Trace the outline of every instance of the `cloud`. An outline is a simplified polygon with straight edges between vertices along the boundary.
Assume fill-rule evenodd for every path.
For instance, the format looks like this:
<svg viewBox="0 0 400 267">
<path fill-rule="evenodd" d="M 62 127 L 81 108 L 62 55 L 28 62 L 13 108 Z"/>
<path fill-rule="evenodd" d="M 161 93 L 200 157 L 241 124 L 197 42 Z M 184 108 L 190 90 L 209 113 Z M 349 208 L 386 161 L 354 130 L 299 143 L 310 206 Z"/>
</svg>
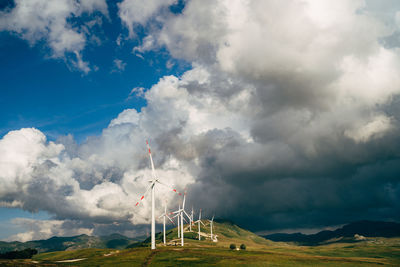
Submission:
<svg viewBox="0 0 400 267">
<path fill-rule="evenodd" d="M 24 229 L 30 229 L 29 231 L 20 233 L 13 235 L 8 238 L 9 241 L 15 241 L 26 242 L 32 240 L 40 240 L 47 239 L 54 236 L 72 236 L 84 234 L 89 235 L 93 234 L 93 228 L 75 228 L 69 229 L 68 224 L 70 223 L 67 221 L 53 220 L 38 220 L 23 218 L 17 218 L 12 220 L 13 224 L 20 227 Z"/>
<path fill-rule="evenodd" d="M 366 142 L 372 138 L 378 138 L 384 136 L 386 132 L 392 129 L 393 128 L 391 120 L 387 117 L 383 115 L 381 115 L 374 118 L 373 119 L 373 120 L 362 126 L 357 128 L 348 130 L 344 132 L 345 136 L 346 136 L 352 139 L 357 142 Z"/>
<path fill-rule="evenodd" d="M 122 60 L 118 59 L 116 59 L 113 61 L 114 65 L 113 68 L 111 72 L 117 72 L 124 71 L 127 64 L 128 63 L 124 63 Z"/>
<path fill-rule="evenodd" d="M 371 14 L 364 1 L 247 1 L 193 1 L 187 1 L 181 13 L 172 14 L 157 1 L 145 3 L 151 6 L 146 16 L 127 19 L 129 12 L 140 12 L 134 8 L 137 2 L 125 1 L 120 4 L 120 16 L 130 31 L 134 31 L 135 22 L 141 24 L 149 31 L 142 44 L 151 43 L 137 48 L 141 54 L 164 46 L 172 57 L 190 62 L 192 68 L 178 77 L 173 75 L 163 77 L 148 90 L 136 89 L 130 93 L 144 98 L 147 105 L 140 110 L 126 109 L 119 114 L 98 137 L 91 137 L 81 145 L 76 144 L 71 136 L 62 137 L 56 143 L 48 142 L 42 132 L 34 129 L 23 129 L 9 133 L 0 140 L 0 151 L 16 151 L 22 155 L 8 158 L 7 153 L 0 153 L 1 166 L 7 171 L 0 173 L 1 190 L 0 201 L 29 210 L 42 209 L 53 215 L 55 220 L 72 221 L 76 229 L 87 228 L 99 233 L 117 229 L 116 224 L 126 231 L 140 231 L 149 221 L 149 204 L 146 200 L 138 210 L 133 208 L 138 196 L 147 189 L 150 172 L 143 140 L 150 139 L 158 176 L 164 181 L 180 188 L 188 187 L 188 206 L 192 205 L 218 217 L 230 218 L 251 230 L 263 230 L 322 227 L 341 224 L 360 219 L 377 219 L 398 220 L 399 207 L 399 109 L 395 107 L 399 97 L 399 50 L 395 47 L 386 47 L 381 39 L 393 33 L 393 28 Z M 170 193 L 168 188 L 160 186 L 157 196 L 157 214 L 163 209 L 160 204 L 166 198 L 173 208 L 179 199 Z"/>
<path fill-rule="evenodd" d="M 3 154 L 0 158 L 0 167 L 2 171 L 0 178 L 1 187 L 0 196 L 2 206 L 21 208 L 33 212 L 44 210 L 53 216 L 53 220 L 40 224 L 42 230 L 38 232 L 29 232 L 11 237 L 23 240 L 30 238 L 46 238 L 57 233 L 67 234 L 92 232 L 96 234 L 101 234 L 115 228 L 115 224 L 126 226 L 127 231 L 138 234 L 143 232 L 143 225 L 150 221 L 147 213 L 150 204 L 146 201 L 140 206 L 133 210 L 135 204 L 148 187 L 148 180 L 151 175 L 143 143 L 145 139 L 142 133 L 138 134 L 139 129 L 134 130 L 134 125 L 119 121 L 115 121 L 104 133 L 100 139 L 93 138 L 83 145 L 78 147 L 69 137 L 59 139 L 64 145 L 46 141 L 45 137 L 38 129 L 24 129 L 10 132 L 0 140 L 0 150 Z M 177 185 L 180 190 L 193 179 L 189 174 L 185 173 L 185 167 L 173 160 L 164 160 L 162 169 L 157 170 L 158 175 L 168 184 Z M 169 187 L 162 186 L 157 189 L 157 202 L 160 203 L 165 200 L 176 201 L 174 193 Z M 70 221 L 74 226 L 71 231 L 63 232 L 66 221 Z M 123 147 L 129 147 L 133 143 L 138 143 L 131 149 L 121 153 Z M 142 231 L 135 233 L 134 226 Z M 139 151 L 135 148 L 143 146 L 143 150 Z M 156 162 L 161 159 L 155 154 Z M 84 229 L 78 226 L 82 224 L 86 225 Z M 140 179 L 135 181 L 135 177 L 143 177 Z M 125 230 L 120 227 L 120 233 Z M 49 232 L 43 232 L 46 228 Z"/>
<path fill-rule="evenodd" d="M 333 220 L 338 224 L 359 218 L 385 218 L 394 219 L 398 207 L 384 196 L 387 188 L 399 188 L 395 181 L 397 167 L 392 167 L 384 180 L 377 181 L 372 178 L 355 177 L 359 171 L 387 158 L 397 158 L 399 154 L 392 146 L 398 143 L 398 114 L 391 103 L 399 94 L 398 65 L 400 61 L 397 46 L 386 46 L 383 40 L 394 33 L 395 12 L 389 12 L 393 17 L 389 25 L 374 3 L 339 1 L 333 3 L 326 1 L 193 1 L 186 1 L 183 11 L 178 14 L 163 14 L 161 27 L 155 23 L 148 27 L 149 31 L 142 44 L 133 49 L 141 53 L 165 47 L 174 58 L 185 60 L 192 63 L 193 69 L 184 74 L 181 79 L 174 77 L 165 77 L 147 93 L 148 107 L 141 112 L 154 112 L 154 117 L 167 125 L 171 124 L 165 117 L 180 123 L 172 129 L 164 129 L 172 133 L 160 138 L 161 148 L 181 160 L 191 160 L 196 181 L 191 190 L 197 197 L 196 201 L 222 213 L 221 216 L 231 217 L 255 229 L 284 226 L 292 227 L 328 224 Z M 375 207 L 370 209 L 361 204 L 368 195 L 377 200 Z M 164 100 L 174 112 L 168 117 L 168 111 L 159 106 Z M 254 215 L 256 208 L 264 202 L 272 205 L 265 204 L 258 215 Z M 356 213 L 353 218 L 346 210 L 346 205 Z M 153 95 L 165 99 L 153 103 Z M 251 219 L 243 219 L 245 209 Z M 163 131 L 160 126 L 154 132 Z M 329 216 L 334 211 L 336 218 Z M 358 197 L 351 197 L 353 191 Z"/>
<path fill-rule="evenodd" d="M 91 0 L 79 1 L 59 0 L 55 1 L 33 0 L 16 0 L 14 8 L 0 12 L 0 30 L 6 30 L 14 33 L 26 40 L 33 46 L 44 39 L 51 50 L 51 56 L 55 58 L 63 58 L 71 62 L 74 67 L 86 73 L 90 71 L 88 63 L 83 61 L 81 54 L 85 47 L 87 39 L 87 34 L 85 34 L 83 28 L 75 25 L 69 21 L 73 18 L 80 16 L 85 13 L 92 13 L 96 11 L 102 12 L 106 17 L 108 14 L 106 1 L 95 1 Z"/>
<path fill-rule="evenodd" d="M 31 176 L 29 175 L 33 170 L 34 166 L 42 164 L 48 160 L 55 159 L 63 148 L 62 145 L 51 142 L 47 145 L 44 144 L 46 138 L 43 133 L 35 129 L 26 128 L 18 131 L 12 131 L 5 135 L 0 141 L 0 151 L 2 155 L 0 162 L 0 169 L 2 170 L 1 189 L 2 195 L 23 191 L 25 186 L 31 182 Z M 18 187 L 13 183 L 18 180 Z"/>
<path fill-rule="evenodd" d="M 148 21 L 152 17 L 163 8 L 171 5 L 177 1 L 175 0 L 153 0 L 149 1 L 131 0 L 125 0 L 118 4 L 119 10 L 119 17 L 129 30 L 129 34 L 132 38 L 135 34 L 135 29 L 134 31 L 135 26 L 140 25 L 145 25 Z"/>
</svg>

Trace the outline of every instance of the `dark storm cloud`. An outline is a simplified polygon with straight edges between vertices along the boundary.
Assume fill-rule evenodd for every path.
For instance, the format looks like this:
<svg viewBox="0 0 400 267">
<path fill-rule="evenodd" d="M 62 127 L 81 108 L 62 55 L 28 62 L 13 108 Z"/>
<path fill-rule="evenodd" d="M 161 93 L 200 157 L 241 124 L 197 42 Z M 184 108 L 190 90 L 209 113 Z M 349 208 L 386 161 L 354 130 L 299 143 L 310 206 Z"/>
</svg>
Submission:
<svg viewBox="0 0 400 267">
<path fill-rule="evenodd" d="M 137 210 L 132 206 L 146 189 L 151 172 L 144 140 L 150 137 L 157 175 L 164 183 L 173 184 L 180 190 L 188 188 L 187 207 L 202 208 L 205 214 L 230 219 L 253 231 L 297 228 L 319 228 L 361 219 L 399 220 L 400 176 L 400 136 L 398 99 L 400 94 L 400 56 L 398 51 L 384 45 L 381 40 L 395 31 L 369 12 L 360 12 L 368 7 L 361 1 L 214 1 L 190 0 L 181 13 L 171 15 L 164 11 L 156 25 L 148 25 L 149 18 L 160 9 L 164 10 L 166 3 L 156 2 L 145 16 L 132 22 L 125 20 L 130 31 L 134 29 L 133 23 L 142 23 L 149 30 L 146 42 L 134 49 L 144 52 L 164 46 L 175 57 L 192 62 L 192 68 L 179 77 L 165 76 L 143 95 L 148 105 L 139 111 L 129 109 L 122 111 L 98 137 L 91 138 L 78 146 L 70 136 L 60 138 L 57 145 L 48 141 L 39 130 L 27 129 L 11 132 L 0 140 L 0 151 L 16 151 L 17 157 L 4 153 L 0 153 L 10 164 L 3 167 L 0 191 L 1 201 L 30 210 L 34 207 L 50 212 L 56 220 L 52 224 L 56 232 L 66 228 L 83 232 L 91 230 L 99 234 L 121 229 L 127 232 L 143 231 L 149 221 L 149 204 L 145 200 Z M 164 199 L 173 210 L 181 199 L 170 194 L 171 189 L 160 186 L 157 190 L 157 213 L 161 212 Z M 119 7 L 122 15 L 132 12 L 125 0 Z"/>
</svg>

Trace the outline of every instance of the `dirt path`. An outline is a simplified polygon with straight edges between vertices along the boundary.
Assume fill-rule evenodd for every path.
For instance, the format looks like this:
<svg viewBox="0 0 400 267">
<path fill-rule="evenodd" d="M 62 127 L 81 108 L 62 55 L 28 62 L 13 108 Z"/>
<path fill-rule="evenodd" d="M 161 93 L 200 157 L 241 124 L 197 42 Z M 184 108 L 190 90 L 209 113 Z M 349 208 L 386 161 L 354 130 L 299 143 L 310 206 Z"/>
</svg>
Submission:
<svg viewBox="0 0 400 267">
<path fill-rule="evenodd" d="M 155 250 L 153 250 L 145 259 L 142 265 L 142 267 L 145 267 L 149 266 L 153 258 L 159 251 Z"/>
</svg>

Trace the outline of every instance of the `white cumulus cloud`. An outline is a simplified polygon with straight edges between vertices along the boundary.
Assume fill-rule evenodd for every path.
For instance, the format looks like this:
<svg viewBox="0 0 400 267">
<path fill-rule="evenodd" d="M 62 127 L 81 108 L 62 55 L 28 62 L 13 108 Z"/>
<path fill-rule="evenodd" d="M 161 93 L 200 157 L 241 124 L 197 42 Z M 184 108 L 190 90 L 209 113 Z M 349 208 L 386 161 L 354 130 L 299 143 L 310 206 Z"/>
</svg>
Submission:
<svg viewBox="0 0 400 267">
<path fill-rule="evenodd" d="M 90 71 L 88 64 L 82 60 L 82 52 L 86 46 L 87 37 L 81 28 L 73 25 L 67 20 L 75 16 L 79 17 L 84 13 L 92 13 L 97 10 L 108 16 L 107 5 L 104 0 L 99 0 L 95 1 L 91 0 L 78 1 L 74 0 L 57 0 L 53 1 L 39 0 L 15 0 L 15 7 L 10 10 L 0 11 L 0 30 L 4 30 L 13 32 L 33 45 L 42 40 L 46 41 L 52 52 L 52 57 L 57 58 L 65 58 L 71 61 L 72 65 L 76 68 L 86 73 Z"/>
</svg>

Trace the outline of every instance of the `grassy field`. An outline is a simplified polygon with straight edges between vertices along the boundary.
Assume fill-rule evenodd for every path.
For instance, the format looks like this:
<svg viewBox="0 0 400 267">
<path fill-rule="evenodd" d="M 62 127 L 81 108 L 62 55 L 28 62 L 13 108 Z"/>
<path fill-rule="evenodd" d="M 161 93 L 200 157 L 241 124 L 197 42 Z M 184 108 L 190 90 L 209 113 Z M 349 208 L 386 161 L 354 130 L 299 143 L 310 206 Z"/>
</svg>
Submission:
<svg viewBox="0 0 400 267">
<path fill-rule="evenodd" d="M 31 260 L 0 261 L 0 265 L 9 266 L 124 266 L 238 266 L 242 265 L 249 266 L 383 266 L 400 266 L 400 239 L 381 239 L 354 244 L 339 244 L 310 247 L 305 247 L 278 243 L 262 247 L 258 246 L 254 247 L 248 246 L 246 250 L 236 251 L 223 246 L 197 241 L 189 241 L 186 247 L 165 247 L 160 244 L 156 250 L 152 251 L 146 247 L 135 248 L 123 250 L 97 249 L 90 249 L 44 253 L 37 255 Z M 59 262 L 65 260 L 73 260 L 70 262 Z"/>
<path fill-rule="evenodd" d="M 196 235 L 188 232 L 184 248 L 177 246 L 164 246 L 158 242 L 156 251 L 152 251 L 147 247 L 140 247 L 121 250 L 105 249 L 88 249 L 43 253 L 34 256 L 32 260 L 0 261 L 0 266 L 383 266 L 400 266 L 400 238 L 369 238 L 365 241 L 352 243 L 333 243 L 328 245 L 312 246 L 299 246 L 292 244 L 274 242 L 266 240 L 236 226 L 216 223 L 215 230 L 218 236 L 218 242 L 213 242 L 205 236 L 201 241 L 195 240 Z M 230 243 L 235 243 L 238 248 L 242 243 L 247 245 L 247 250 L 229 250 Z M 176 229 L 169 231 L 168 240 L 171 245 L 176 241 Z"/>
</svg>

